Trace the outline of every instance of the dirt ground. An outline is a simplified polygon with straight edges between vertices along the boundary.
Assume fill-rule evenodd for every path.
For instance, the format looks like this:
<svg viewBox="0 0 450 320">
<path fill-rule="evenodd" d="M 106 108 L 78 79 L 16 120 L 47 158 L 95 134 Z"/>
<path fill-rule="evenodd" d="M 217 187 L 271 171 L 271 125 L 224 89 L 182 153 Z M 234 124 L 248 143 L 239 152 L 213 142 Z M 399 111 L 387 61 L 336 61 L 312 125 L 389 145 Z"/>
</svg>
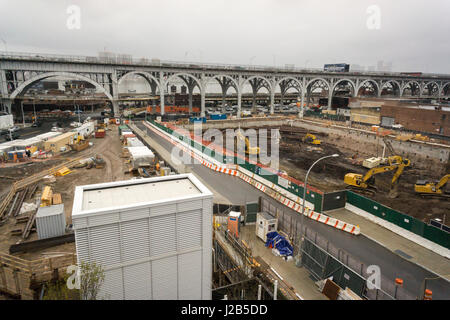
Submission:
<svg viewBox="0 0 450 320">
<path fill-rule="evenodd" d="M 61 193 L 63 203 L 66 217 L 66 223 L 71 225 L 72 221 L 71 216 L 75 186 L 130 179 L 130 175 L 125 173 L 127 166 L 124 159 L 120 157 L 122 150 L 121 142 L 118 135 L 118 130 L 116 126 L 111 126 L 111 130 L 107 132 L 106 137 L 97 139 L 93 138 L 89 140 L 94 145 L 80 152 L 71 151 L 63 156 L 43 162 L 32 163 L 0 168 L 0 192 L 5 193 L 9 190 L 8 186 L 15 180 L 51 167 L 63 162 L 67 158 L 80 157 L 89 157 L 98 154 L 105 160 L 106 166 L 102 169 L 98 169 L 94 168 L 90 169 L 83 168 L 73 169 L 71 173 L 62 177 L 56 177 L 56 182 L 50 183 L 42 180 L 33 198 L 39 197 L 44 185 L 50 185 L 55 193 Z M 22 238 L 19 236 L 11 236 L 10 231 L 23 225 L 15 225 L 15 218 L 10 218 L 7 223 L 0 227 L 0 252 L 8 253 L 10 245 L 21 242 Z M 14 254 L 23 258 L 32 260 L 41 258 L 44 254 L 66 252 L 75 252 L 75 243 L 70 243 L 30 253 L 20 254 Z M 33 240 L 37 240 L 37 233 L 31 233 L 27 241 Z"/>
<path fill-rule="evenodd" d="M 314 161 L 322 156 L 334 153 L 338 153 L 340 157 L 325 160 L 314 167 L 309 177 L 309 184 L 325 192 L 341 190 L 346 187 L 343 181 L 346 173 L 356 173 L 365 174 L 368 170 L 360 164 L 363 159 L 371 155 L 365 155 L 363 144 L 361 150 L 356 159 L 354 152 L 341 148 L 337 149 L 334 145 L 327 142 L 327 136 L 317 136 L 323 141 L 319 148 L 298 140 L 282 138 L 280 145 L 280 168 L 286 171 L 289 175 L 302 181 L 305 179 L 306 171 Z M 444 219 L 445 214 L 450 213 L 450 201 L 447 199 L 423 198 L 415 194 L 414 185 L 417 180 L 435 176 L 433 172 L 426 172 L 412 168 L 406 168 L 399 180 L 397 190 L 399 195 L 393 199 L 388 196 L 393 172 L 387 172 L 375 176 L 375 185 L 379 191 L 373 196 L 366 196 L 385 205 L 426 222 L 434 218 Z"/>
</svg>

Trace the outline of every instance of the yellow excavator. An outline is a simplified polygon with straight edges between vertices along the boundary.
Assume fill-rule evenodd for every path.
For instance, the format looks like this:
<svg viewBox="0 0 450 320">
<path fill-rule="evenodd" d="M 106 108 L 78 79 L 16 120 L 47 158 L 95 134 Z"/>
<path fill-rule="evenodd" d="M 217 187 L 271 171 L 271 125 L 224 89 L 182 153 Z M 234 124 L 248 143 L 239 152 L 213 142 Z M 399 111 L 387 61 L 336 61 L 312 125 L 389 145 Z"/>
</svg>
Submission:
<svg viewBox="0 0 450 320">
<path fill-rule="evenodd" d="M 321 140 L 317 139 L 315 135 L 308 133 L 303 137 L 302 141 L 305 142 L 310 143 L 315 145 L 319 145 L 321 144 Z"/>
<path fill-rule="evenodd" d="M 397 197 L 396 190 L 396 186 L 399 178 L 403 172 L 405 168 L 410 166 L 410 159 L 404 159 L 400 156 L 391 156 L 387 158 L 388 165 L 373 168 L 368 171 L 365 175 L 354 173 L 350 173 L 346 174 L 344 178 L 344 182 L 348 185 L 349 188 L 359 191 L 367 191 L 367 193 L 372 194 L 376 191 L 375 187 L 371 182 L 372 177 L 377 174 L 382 173 L 389 171 L 397 170 L 394 174 L 391 183 L 391 188 L 390 197 Z"/>
<path fill-rule="evenodd" d="M 446 175 L 442 177 L 439 181 L 418 180 L 415 185 L 415 192 L 421 195 L 422 196 L 436 196 L 441 197 L 450 198 L 450 194 L 446 194 L 445 189 L 446 184 L 450 181 L 450 174 L 446 174 Z"/>
<path fill-rule="evenodd" d="M 245 141 L 245 152 L 246 156 L 251 155 L 259 155 L 260 151 L 260 148 L 258 147 L 252 147 L 250 144 L 249 139 L 242 134 L 241 130 L 238 130 L 236 135 L 239 140 L 241 141 Z M 235 151 L 237 151 L 237 145 L 236 143 L 236 147 Z"/>
</svg>

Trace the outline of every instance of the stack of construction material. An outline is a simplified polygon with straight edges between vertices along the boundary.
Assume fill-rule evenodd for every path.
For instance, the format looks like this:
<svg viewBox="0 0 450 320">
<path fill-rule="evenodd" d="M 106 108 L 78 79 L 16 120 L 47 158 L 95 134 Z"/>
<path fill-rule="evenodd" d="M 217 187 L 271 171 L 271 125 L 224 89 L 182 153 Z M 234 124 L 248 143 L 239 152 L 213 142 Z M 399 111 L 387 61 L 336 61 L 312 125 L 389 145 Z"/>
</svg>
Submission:
<svg viewBox="0 0 450 320">
<path fill-rule="evenodd" d="M 52 205 L 53 195 L 53 193 L 51 187 L 47 186 L 45 186 L 41 197 L 41 205 L 39 206 L 43 207 Z"/>
<path fill-rule="evenodd" d="M 136 169 L 140 167 L 150 166 L 154 163 L 155 157 L 154 153 L 149 149 L 146 147 L 128 147 L 128 150 L 130 154 L 131 162 L 133 169 Z"/>
</svg>

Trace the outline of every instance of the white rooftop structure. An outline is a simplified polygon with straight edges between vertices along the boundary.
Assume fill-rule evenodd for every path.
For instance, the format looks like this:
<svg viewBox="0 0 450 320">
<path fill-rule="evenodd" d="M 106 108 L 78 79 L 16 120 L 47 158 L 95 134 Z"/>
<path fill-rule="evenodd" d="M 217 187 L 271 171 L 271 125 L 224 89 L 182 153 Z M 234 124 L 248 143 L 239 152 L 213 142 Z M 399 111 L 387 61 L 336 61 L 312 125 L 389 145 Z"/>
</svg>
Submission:
<svg viewBox="0 0 450 320">
<path fill-rule="evenodd" d="M 72 218 L 75 235 L 78 262 L 99 263 L 105 271 L 105 281 L 101 288 L 99 298 L 104 299 L 183 299 L 211 299 L 211 288 L 212 266 L 211 260 L 212 244 L 212 194 L 192 173 L 151 178 L 112 182 L 76 187 L 72 213 Z"/>
</svg>

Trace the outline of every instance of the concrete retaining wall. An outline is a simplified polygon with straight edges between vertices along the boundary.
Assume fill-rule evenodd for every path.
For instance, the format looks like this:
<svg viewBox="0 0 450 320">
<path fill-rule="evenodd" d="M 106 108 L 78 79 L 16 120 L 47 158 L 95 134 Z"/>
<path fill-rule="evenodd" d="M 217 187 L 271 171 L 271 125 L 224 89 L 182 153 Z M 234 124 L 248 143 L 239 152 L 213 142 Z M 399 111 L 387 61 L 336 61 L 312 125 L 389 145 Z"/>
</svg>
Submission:
<svg viewBox="0 0 450 320">
<path fill-rule="evenodd" d="M 378 137 L 374 132 L 334 125 L 328 126 L 318 122 L 307 120 L 294 120 L 284 117 L 276 117 L 272 118 L 246 118 L 233 120 L 215 121 L 210 121 L 202 125 L 203 130 L 213 128 L 217 129 L 255 127 L 275 127 L 285 125 L 289 125 L 294 127 L 298 127 L 328 135 L 330 142 L 335 143 L 337 147 L 344 147 L 358 153 L 362 156 L 367 156 L 382 155 L 384 144 L 381 137 Z M 392 145 L 394 149 L 398 154 L 411 160 L 413 167 L 432 171 L 437 177 L 447 172 L 450 161 L 450 146 L 434 143 L 418 141 L 401 141 L 395 140 L 393 136 L 389 136 Z M 183 125 L 184 129 L 193 130 L 193 125 Z M 363 146 L 364 153 L 361 152 Z"/>
</svg>

